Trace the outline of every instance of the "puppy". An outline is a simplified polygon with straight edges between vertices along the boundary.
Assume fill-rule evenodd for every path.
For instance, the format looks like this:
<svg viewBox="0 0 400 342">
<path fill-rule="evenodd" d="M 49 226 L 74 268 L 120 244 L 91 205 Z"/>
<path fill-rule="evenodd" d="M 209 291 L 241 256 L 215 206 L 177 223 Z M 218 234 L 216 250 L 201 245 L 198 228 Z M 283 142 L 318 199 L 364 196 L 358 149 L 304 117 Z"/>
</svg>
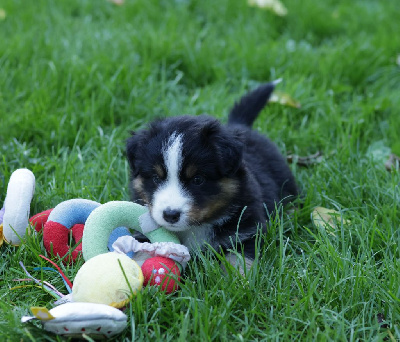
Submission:
<svg viewBox="0 0 400 342">
<path fill-rule="evenodd" d="M 181 242 L 192 251 L 207 244 L 214 248 L 228 250 L 240 242 L 248 264 L 255 256 L 255 236 L 258 226 L 266 227 L 268 213 L 272 213 L 279 203 L 285 203 L 299 194 L 295 180 L 285 160 L 276 147 L 270 140 L 251 129 L 252 124 L 267 102 L 274 88 L 273 82 L 260 86 L 237 102 L 230 112 L 227 125 L 223 125 L 215 119 L 207 115 L 174 117 L 157 120 L 149 125 L 147 129 L 136 132 L 127 140 L 127 156 L 131 170 L 133 201 L 148 206 L 151 215 L 158 224 L 177 234 Z"/>
</svg>

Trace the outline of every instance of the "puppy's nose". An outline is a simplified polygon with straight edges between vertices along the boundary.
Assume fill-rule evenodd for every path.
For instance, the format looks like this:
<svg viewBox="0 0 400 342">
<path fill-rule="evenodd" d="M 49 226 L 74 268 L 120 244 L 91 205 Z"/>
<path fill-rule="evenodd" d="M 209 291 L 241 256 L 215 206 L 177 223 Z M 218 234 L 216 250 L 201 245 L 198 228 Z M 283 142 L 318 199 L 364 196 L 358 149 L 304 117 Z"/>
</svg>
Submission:
<svg viewBox="0 0 400 342">
<path fill-rule="evenodd" d="M 169 223 L 173 224 L 179 221 L 181 213 L 181 211 L 168 208 L 163 211 L 163 218 Z"/>
</svg>

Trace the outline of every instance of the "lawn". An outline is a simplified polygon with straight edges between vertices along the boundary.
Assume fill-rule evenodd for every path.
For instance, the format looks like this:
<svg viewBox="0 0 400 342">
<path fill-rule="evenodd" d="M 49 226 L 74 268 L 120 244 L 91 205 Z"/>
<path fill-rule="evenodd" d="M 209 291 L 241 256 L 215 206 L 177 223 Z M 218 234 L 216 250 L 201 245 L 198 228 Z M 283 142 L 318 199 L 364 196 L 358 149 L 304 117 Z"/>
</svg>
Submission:
<svg viewBox="0 0 400 342">
<path fill-rule="evenodd" d="M 10 173 L 19 168 L 27 167 L 36 175 L 36 190 L 31 206 L 31 215 L 50 208 L 67 199 L 84 198 L 102 202 L 129 199 L 128 166 L 124 156 L 124 143 L 130 132 L 144 126 L 151 119 L 161 116 L 209 113 L 225 121 L 230 107 L 244 92 L 266 81 L 283 78 L 278 90 L 300 103 L 300 108 L 275 102 L 266 107 L 254 126 L 273 139 L 285 155 L 292 155 L 295 162 L 290 164 L 303 191 L 302 205 L 294 213 L 280 209 L 271 218 L 265 246 L 253 267 L 242 277 L 233 269 L 223 272 L 218 264 L 225 259 L 210 252 L 189 263 L 180 290 L 171 296 L 147 287 L 132 301 L 128 328 L 114 340 L 189 341 L 314 340 L 391 341 L 400 340 L 400 213 L 399 168 L 385 169 L 385 162 L 391 152 L 400 156 L 400 8 L 398 0 L 325 0 L 283 0 L 288 15 L 280 16 L 272 11 L 249 6 L 246 0 L 126 0 L 121 7 L 105 0 L 62 0 L 57 1 L 1 0 L 0 6 L 0 208 L 4 201 Z M 29 236 L 19 248 L 3 245 L 0 250 L 0 340 L 5 341 L 62 341 L 61 337 L 47 333 L 37 324 L 20 324 L 20 317 L 29 313 L 32 306 L 51 307 L 55 299 L 39 287 L 12 288 L 21 284 L 12 280 L 24 277 L 19 260 L 37 277 L 50 282 L 66 294 L 62 281 L 52 273 L 32 270 L 37 266 L 49 266 L 37 255 L 46 253 L 39 235 Z M 336 228 L 316 226 L 311 219 L 311 211 L 318 206 L 334 209 L 341 214 Z M 83 260 L 65 267 L 64 271 L 72 280 Z M 321 155 L 305 167 L 295 161 L 317 152 Z"/>
</svg>

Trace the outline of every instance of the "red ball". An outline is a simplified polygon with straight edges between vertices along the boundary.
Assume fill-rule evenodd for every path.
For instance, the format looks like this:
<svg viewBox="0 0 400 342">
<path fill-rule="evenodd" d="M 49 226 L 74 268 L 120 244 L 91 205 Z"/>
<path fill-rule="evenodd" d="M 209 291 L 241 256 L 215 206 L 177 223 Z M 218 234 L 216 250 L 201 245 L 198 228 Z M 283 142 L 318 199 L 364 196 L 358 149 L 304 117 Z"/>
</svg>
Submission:
<svg viewBox="0 0 400 342">
<path fill-rule="evenodd" d="M 151 285 L 160 286 L 162 290 L 168 292 L 166 293 L 171 293 L 175 291 L 179 288 L 175 280 L 180 281 L 180 273 L 179 268 L 175 262 L 172 259 L 163 257 L 154 257 L 146 260 L 143 264 L 141 268 L 144 276 L 144 285 Z"/>
</svg>

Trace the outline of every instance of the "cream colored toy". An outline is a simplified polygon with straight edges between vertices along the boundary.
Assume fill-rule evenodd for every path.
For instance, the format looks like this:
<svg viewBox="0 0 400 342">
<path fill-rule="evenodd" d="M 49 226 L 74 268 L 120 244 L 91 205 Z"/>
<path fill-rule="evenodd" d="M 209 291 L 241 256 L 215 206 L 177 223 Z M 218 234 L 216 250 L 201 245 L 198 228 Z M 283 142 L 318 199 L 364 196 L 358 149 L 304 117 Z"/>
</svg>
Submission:
<svg viewBox="0 0 400 342">
<path fill-rule="evenodd" d="M 100 254 L 87 261 L 79 270 L 75 277 L 72 292 L 72 302 L 85 302 L 106 304 L 118 308 L 120 308 L 128 304 L 130 298 L 142 288 L 144 279 L 142 271 L 138 264 L 126 255 L 112 252 Z"/>
</svg>

